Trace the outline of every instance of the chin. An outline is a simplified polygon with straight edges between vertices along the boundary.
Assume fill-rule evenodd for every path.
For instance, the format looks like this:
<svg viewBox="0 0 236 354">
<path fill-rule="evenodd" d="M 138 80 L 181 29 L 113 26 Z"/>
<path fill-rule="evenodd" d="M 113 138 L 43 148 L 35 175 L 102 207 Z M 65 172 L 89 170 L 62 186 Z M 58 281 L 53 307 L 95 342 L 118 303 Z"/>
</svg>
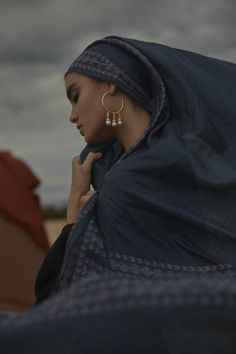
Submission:
<svg viewBox="0 0 236 354">
<path fill-rule="evenodd" d="M 90 145 L 94 145 L 100 143 L 95 139 L 89 138 L 84 136 L 84 139 L 86 143 Z"/>
<path fill-rule="evenodd" d="M 101 137 L 89 137 L 85 135 L 84 136 L 84 140 L 85 140 L 87 144 L 92 145 L 101 144 L 106 142 L 111 139 L 107 138 Z"/>
</svg>

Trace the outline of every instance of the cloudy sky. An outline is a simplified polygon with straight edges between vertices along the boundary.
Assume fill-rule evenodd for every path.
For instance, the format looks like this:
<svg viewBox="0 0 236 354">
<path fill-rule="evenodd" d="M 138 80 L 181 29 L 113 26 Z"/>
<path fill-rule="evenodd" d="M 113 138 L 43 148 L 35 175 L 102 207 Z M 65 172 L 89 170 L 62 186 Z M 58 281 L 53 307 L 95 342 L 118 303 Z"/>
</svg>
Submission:
<svg viewBox="0 0 236 354">
<path fill-rule="evenodd" d="M 25 160 L 41 180 L 41 186 L 36 190 L 43 205 L 61 205 L 66 202 L 70 186 L 72 157 L 80 153 L 85 145 L 83 138 L 69 121 L 70 106 L 65 95 L 63 76 L 67 68 L 79 53 L 91 42 L 107 35 L 117 35 L 150 41 L 154 41 L 168 45 L 193 51 L 231 61 L 236 63 L 236 30 L 236 0 L 117 0 L 14 0 L 8 1 L 0 0 L 0 41 L 1 45 L 0 70 L 0 150 L 9 150 L 16 156 Z"/>
</svg>

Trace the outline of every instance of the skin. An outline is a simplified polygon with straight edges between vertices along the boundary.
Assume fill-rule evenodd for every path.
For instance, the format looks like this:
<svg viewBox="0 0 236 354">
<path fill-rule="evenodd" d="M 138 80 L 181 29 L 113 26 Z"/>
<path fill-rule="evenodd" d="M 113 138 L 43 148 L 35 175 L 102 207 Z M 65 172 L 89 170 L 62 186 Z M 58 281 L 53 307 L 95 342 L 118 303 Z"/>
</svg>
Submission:
<svg viewBox="0 0 236 354">
<path fill-rule="evenodd" d="M 88 144 L 97 144 L 105 142 L 111 139 L 119 141 L 126 151 L 134 144 L 147 128 L 150 122 L 150 113 L 129 96 L 122 91 L 114 84 L 95 79 L 91 77 L 77 73 L 71 73 L 66 75 L 65 80 L 65 88 L 72 107 L 70 117 L 70 121 L 77 126 L 83 125 L 80 132 Z M 98 153 L 90 152 L 83 163 L 81 164 L 80 155 L 76 155 L 72 161 L 72 176 L 71 187 L 67 207 L 67 223 L 74 223 L 81 209 L 90 198 L 94 192 L 90 191 L 91 171 L 92 164 L 100 157 Z M 124 101 L 124 108 L 121 112 L 122 126 L 115 127 L 105 126 L 106 116 L 106 111 L 102 104 L 102 94 L 108 90 L 111 92 L 105 96 L 105 105 L 112 111 L 117 111 L 121 106 L 121 97 Z"/>
</svg>

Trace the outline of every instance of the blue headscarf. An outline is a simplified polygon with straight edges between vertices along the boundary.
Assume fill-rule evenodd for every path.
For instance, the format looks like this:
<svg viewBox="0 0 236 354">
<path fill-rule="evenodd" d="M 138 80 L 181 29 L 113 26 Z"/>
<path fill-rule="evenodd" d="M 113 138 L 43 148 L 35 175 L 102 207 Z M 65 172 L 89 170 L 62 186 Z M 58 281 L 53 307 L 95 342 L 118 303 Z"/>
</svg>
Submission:
<svg viewBox="0 0 236 354">
<path fill-rule="evenodd" d="M 213 266 L 225 264 L 232 268 L 236 262 L 236 157 L 236 89 L 235 85 L 236 73 L 236 64 L 159 44 L 114 36 L 110 36 L 90 44 L 71 66 L 67 72 L 76 71 L 108 81 L 114 82 L 132 96 L 140 90 L 127 86 L 114 75 L 114 67 L 121 72 L 124 79 L 130 78 L 138 88 L 144 83 L 143 90 L 149 98 L 146 102 L 152 112 L 151 123 L 138 142 L 125 152 L 122 146 L 116 141 L 110 141 L 95 145 L 87 145 L 80 155 L 83 161 L 90 151 L 103 151 L 103 158 L 95 162 L 92 169 L 92 184 L 97 193 L 96 213 L 97 223 L 106 247 L 111 251 L 159 260 L 161 263 L 178 266 Z M 138 62 L 143 74 L 136 77 L 137 67 L 131 70 Z M 91 54 L 100 58 L 92 64 L 89 58 Z M 145 106 L 145 101 L 137 94 L 136 99 Z M 130 57 L 136 63 L 132 67 Z M 114 47 L 120 50 L 118 56 Z"/>
<path fill-rule="evenodd" d="M 113 83 L 143 106 L 149 111 L 152 112 L 152 89 L 148 74 L 145 69 L 145 67 L 141 61 L 133 55 L 121 47 L 116 46 L 106 42 L 97 41 L 92 45 L 87 47 L 73 62 L 65 74 L 66 75 L 72 72 L 78 72 L 96 78 Z"/>
</svg>

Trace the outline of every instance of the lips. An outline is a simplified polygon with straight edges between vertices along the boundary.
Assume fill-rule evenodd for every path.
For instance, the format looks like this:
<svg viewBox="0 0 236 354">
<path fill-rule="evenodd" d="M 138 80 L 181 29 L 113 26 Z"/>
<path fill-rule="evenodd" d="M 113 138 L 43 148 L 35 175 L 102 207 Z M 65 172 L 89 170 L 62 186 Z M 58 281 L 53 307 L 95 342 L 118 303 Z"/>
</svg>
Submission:
<svg viewBox="0 0 236 354">
<path fill-rule="evenodd" d="M 77 128 L 80 132 L 81 135 L 84 135 L 84 133 L 82 129 L 81 129 L 83 125 L 79 125 L 78 127 L 77 125 Z"/>
</svg>

